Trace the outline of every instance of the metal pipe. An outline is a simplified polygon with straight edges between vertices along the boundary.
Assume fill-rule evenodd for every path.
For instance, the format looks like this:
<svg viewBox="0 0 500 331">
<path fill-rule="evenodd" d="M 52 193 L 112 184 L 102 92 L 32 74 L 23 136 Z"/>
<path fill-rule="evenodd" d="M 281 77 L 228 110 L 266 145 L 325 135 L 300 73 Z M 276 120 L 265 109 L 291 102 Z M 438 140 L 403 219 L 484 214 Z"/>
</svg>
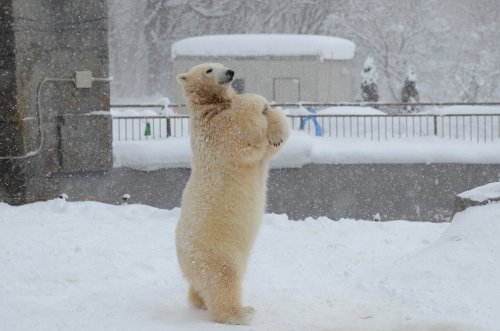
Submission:
<svg viewBox="0 0 500 331">
<path fill-rule="evenodd" d="M 43 123 L 42 114 L 41 95 L 44 85 L 48 82 L 72 82 L 76 83 L 76 78 L 64 78 L 44 77 L 37 87 L 37 95 L 36 104 L 38 123 L 39 146 L 34 150 L 26 153 L 26 154 L 18 156 L 0 156 L 0 160 L 10 160 L 23 159 L 33 157 L 39 154 L 43 147 L 44 142 Z M 92 81 L 103 81 L 108 82 L 112 80 L 110 77 L 106 78 L 93 78 L 92 76 Z"/>
<path fill-rule="evenodd" d="M 6 159 L 10 160 L 23 159 L 35 156 L 39 154 L 42 149 L 44 143 L 43 124 L 42 115 L 41 98 L 41 94 L 43 86 L 48 82 L 53 81 L 60 81 L 64 82 L 68 81 L 75 82 L 75 79 L 71 78 L 57 78 L 45 77 L 40 83 L 37 88 L 37 99 L 36 106 L 37 110 L 38 126 L 39 142 L 40 140 L 39 146 L 34 150 L 27 153 L 23 155 L 17 156 L 0 156 L 0 160 L 6 160 Z"/>
</svg>

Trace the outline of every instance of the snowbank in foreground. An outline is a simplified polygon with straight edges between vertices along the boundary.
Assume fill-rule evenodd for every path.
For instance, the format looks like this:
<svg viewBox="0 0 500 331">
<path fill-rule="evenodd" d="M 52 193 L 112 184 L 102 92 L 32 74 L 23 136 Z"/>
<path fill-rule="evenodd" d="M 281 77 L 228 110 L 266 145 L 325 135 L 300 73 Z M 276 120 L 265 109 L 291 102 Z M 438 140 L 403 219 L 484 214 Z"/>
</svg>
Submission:
<svg viewBox="0 0 500 331">
<path fill-rule="evenodd" d="M 500 142 L 479 144 L 435 138 L 426 138 L 380 141 L 347 138 L 343 139 L 328 139 L 313 137 L 298 131 L 293 131 L 290 138 L 277 158 L 270 163 L 273 168 L 296 168 L 308 163 L 330 164 L 375 163 L 472 163 L 477 164 L 500 163 Z M 137 141 L 119 141 L 113 143 L 114 167 L 128 167 L 140 170 L 154 170 L 164 168 L 185 167 L 189 169 L 192 155 L 189 144 L 189 137 L 183 138 L 172 138 L 163 140 Z"/>
<path fill-rule="evenodd" d="M 500 322 L 498 295 L 500 290 L 500 204 L 471 208 L 457 215 L 452 223 L 441 224 L 398 221 L 377 223 L 364 221 L 344 220 L 333 222 L 325 218 L 292 223 L 285 215 L 266 215 L 249 266 L 244 286 L 246 303 L 256 307 L 256 314 L 251 326 L 236 327 L 242 330 L 264 330 L 405 331 L 409 330 L 444 331 L 496 331 Z M 219 325 L 211 322 L 208 313 L 187 307 L 185 285 L 175 259 L 174 231 L 180 210 L 163 210 L 141 205 L 115 206 L 92 202 L 65 202 L 60 199 L 17 207 L 0 204 L 0 329 L 21 331 L 86 330 L 159 330 L 163 331 L 234 330 L 234 326 Z"/>
</svg>

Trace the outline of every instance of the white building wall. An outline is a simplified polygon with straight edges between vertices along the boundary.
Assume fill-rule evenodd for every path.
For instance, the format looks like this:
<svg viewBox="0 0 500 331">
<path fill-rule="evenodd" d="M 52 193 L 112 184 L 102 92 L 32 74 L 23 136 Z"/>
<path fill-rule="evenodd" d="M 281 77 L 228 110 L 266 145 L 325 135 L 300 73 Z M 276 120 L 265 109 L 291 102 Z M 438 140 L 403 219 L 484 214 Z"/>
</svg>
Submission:
<svg viewBox="0 0 500 331">
<path fill-rule="evenodd" d="M 184 103 L 181 87 L 174 79 L 179 74 L 185 72 L 195 65 L 206 62 L 216 62 L 221 63 L 235 71 L 235 79 L 244 79 L 245 87 L 245 93 L 256 93 L 262 95 L 271 101 L 282 102 L 296 102 L 297 98 L 291 89 L 289 94 L 282 95 L 282 100 L 273 100 L 273 93 L 274 79 L 296 78 L 300 80 L 300 101 L 319 102 L 329 102 L 352 101 L 352 62 L 348 60 L 337 60 L 321 62 L 318 57 L 308 56 L 299 57 L 263 57 L 241 58 L 179 57 L 173 60 L 172 83 L 173 88 L 170 92 L 171 101 L 175 103 Z"/>
</svg>

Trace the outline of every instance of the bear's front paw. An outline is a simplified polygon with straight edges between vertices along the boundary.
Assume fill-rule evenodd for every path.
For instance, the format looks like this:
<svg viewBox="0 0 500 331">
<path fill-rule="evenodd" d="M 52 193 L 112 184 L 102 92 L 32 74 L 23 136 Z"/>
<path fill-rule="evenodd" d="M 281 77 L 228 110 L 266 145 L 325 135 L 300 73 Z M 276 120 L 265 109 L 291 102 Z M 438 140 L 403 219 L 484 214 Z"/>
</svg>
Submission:
<svg viewBox="0 0 500 331">
<path fill-rule="evenodd" d="M 269 144 L 275 147 L 279 147 L 283 142 L 283 138 L 282 140 L 281 135 L 279 136 L 273 137 L 269 135 L 268 136 Z"/>
<path fill-rule="evenodd" d="M 262 113 L 263 115 L 267 115 L 268 112 L 270 108 L 270 105 L 267 103 L 265 103 L 264 106 Z"/>
</svg>

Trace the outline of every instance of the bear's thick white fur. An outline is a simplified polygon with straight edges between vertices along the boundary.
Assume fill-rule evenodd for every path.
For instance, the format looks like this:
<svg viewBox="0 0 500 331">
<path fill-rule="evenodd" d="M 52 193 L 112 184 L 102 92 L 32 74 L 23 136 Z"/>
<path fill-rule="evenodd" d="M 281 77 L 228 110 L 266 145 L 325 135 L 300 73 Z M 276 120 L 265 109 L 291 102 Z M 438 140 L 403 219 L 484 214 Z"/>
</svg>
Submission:
<svg viewBox="0 0 500 331">
<path fill-rule="evenodd" d="M 208 309 L 216 322 L 232 324 L 248 324 L 253 316 L 253 307 L 242 307 L 241 285 L 250 252 L 265 210 L 268 162 L 278 151 L 289 135 L 289 129 L 286 118 L 279 110 L 271 108 L 263 97 L 253 94 L 236 95 L 230 85 L 233 73 L 220 64 L 208 63 L 193 67 L 187 72 L 176 77 L 183 87 L 191 122 L 191 145 L 193 154 L 191 175 L 183 193 L 181 218 L 176 229 L 177 256 L 182 271 L 189 284 L 189 300 L 197 308 Z"/>
</svg>

